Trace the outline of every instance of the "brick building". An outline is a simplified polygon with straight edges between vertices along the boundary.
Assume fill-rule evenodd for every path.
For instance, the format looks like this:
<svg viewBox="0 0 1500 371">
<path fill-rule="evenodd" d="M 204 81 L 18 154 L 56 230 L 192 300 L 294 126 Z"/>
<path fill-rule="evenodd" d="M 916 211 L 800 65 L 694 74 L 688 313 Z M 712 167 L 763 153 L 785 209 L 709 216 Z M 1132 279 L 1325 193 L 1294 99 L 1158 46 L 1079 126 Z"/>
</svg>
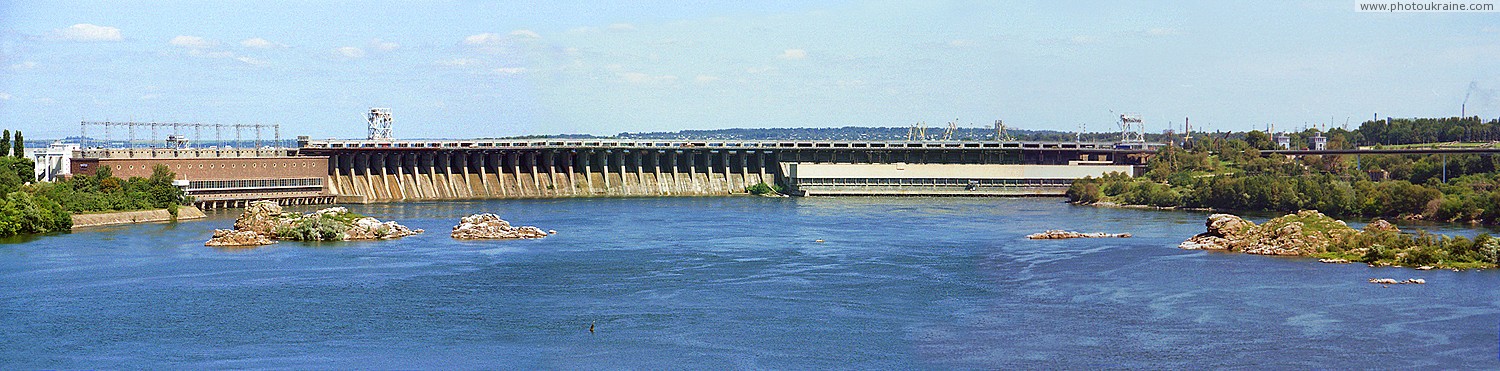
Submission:
<svg viewBox="0 0 1500 371">
<path fill-rule="evenodd" d="M 311 156 L 243 157 L 185 157 L 157 156 L 161 151 L 150 151 L 144 156 L 139 154 L 73 158 L 70 162 L 71 174 L 95 174 L 100 167 L 110 167 L 114 177 L 125 179 L 132 177 L 149 177 L 155 165 L 165 165 L 175 173 L 178 185 L 184 186 L 187 195 L 194 198 L 194 204 L 203 209 L 230 207 L 241 207 L 253 200 L 272 200 L 289 205 L 332 203 L 334 196 L 328 192 L 325 183 L 328 172 L 328 158 Z M 82 155 L 98 154 L 98 152 L 80 151 Z"/>
</svg>

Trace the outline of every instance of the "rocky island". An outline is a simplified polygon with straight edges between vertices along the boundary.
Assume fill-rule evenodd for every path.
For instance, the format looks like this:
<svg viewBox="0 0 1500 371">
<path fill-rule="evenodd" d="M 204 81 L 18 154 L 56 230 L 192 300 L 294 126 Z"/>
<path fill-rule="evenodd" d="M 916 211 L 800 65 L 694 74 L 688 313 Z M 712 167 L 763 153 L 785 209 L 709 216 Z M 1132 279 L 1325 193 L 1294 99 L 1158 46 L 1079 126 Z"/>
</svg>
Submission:
<svg viewBox="0 0 1500 371">
<path fill-rule="evenodd" d="M 1062 239 L 1085 238 L 1128 238 L 1133 236 L 1129 233 L 1109 233 L 1099 232 L 1089 233 L 1061 230 L 1048 230 L 1043 232 L 1031 234 L 1026 236 L 1027 239 Z"/>
<path fill-rule="evenodd" d="M 332 207 L 305 214 L 283 211 L 279 205 L 271 201 L 257 201 L 250 204 L 236 221 L 232 230 L 216 229 L 213 237 L 204 244 L 208 246 L 229 247 L 257 246 L 271 244 L 279 240 L 304 241 L 342 241 L 394 239 L 422 233 L 422 229 L 411 229 L 391 221 L 382 222 L 374 218 L 353 213 L 342 207 Z"/>
<path fill-rule="evenodd" d="M 1232 251 L 1251 254 L 1314 257 L 1325 263 L 1340 263 L 1361 262 L 1376 266 L 1438 267 L 1459 269 L 1472 268 L 1494 268 L 1497 253 L 1500 249 L 1500 240 L 1483 235 L 1472 240 L 1462 237 L 1435 236 L 1424 233 L 1406 234 L 1390 223 L 1382 220 L 1375 220 L 1361 229 L 1350 228 L 1344 221 L 1334 219 L 1314 210 L 1304 210 L 1296 213 L 1274 218 L 1260 225 L 1231 214 L 1214 214 L 1209 216 L 1206 222 L 1207 231 L 1189 238 L 1178 246 L 1183 249 Z"/>
<path fill-rule="evenodd" d="M 460 224 L 454 227 L 451 233 L 451 238 L 465 240 L 492 239 L 536 239 L 543 238 L 556 233 L 555 231 L 544 231 L 537 227 L 531 226 L 524 226 L 516 227 L 494 214 L 485 213 L 471 215 L 461 219 Z"/>
</svg>

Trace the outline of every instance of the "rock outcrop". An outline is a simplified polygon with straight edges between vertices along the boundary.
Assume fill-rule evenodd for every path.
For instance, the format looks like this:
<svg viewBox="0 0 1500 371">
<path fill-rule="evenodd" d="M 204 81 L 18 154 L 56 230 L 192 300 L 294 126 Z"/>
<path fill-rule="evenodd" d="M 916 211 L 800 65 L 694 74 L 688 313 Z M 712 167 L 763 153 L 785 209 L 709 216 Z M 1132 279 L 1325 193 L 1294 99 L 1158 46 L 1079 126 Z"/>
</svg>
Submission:
<svg viewBox="0 0 1500 371">
<path fill-rule="evenodd" d="M 555 234 L 555 231 L 545 231 L 533 226 L 524 226 L 516 227 L 494 214 L 486 213 L 467 216 L 461 219 L 460 224 L 453 227 L 451 238 L 468 240 L 485 239 L 537 239 L 546 237 L 550 234 Z"/>
<path fill-rule="evenodd" d="M 1378 219 L 1366 225 L 1363 229 L 1364 231 L 1373 233 L 1384 232 L 1392 232 L 1401 233 L 1400 229 L 1388 221 Z"/>
<path fill-rule="evenodd" d="M 1242 252 L 1251 254 L 1272 255 L 1303 256 L 1325 251 L 1327 246 L 1360 231 L 1350 228 L 1343 222 L 1326 216 L 1316 210 L 1306 210 L 1276 218 L 1258 226 L 1247 220 L 1230 214 L 1212 214 L 1206 222 L 1207 231 L 1185 241 L 1178 246 L 1184 249 L 1221 250 Z"/>
<path fill-rule="evenodd" d="M 1398 281 L 1394 279 L 1390 278 L 1382 278 L 1378 279 L 1372 278 L 1367 281 L 1375 284 L 1389 285 L 1396 284 L 1424 284 L 1427 282 L 1423 279 L 1415 278 L 1410 278 L 1406 280 L 1402 281 Z"/>
<path fill-rule="evenodd" d="M 205 243 L 205 246 L 220 247 L 245 247 L 266 245 L 277 243 L 265 235 L 249 230 L 216 229 L 212 238 Z"/>
<path fill-rule="evenodd" d="M 412 230 L 393 221 L 382 222 L 372 217 L 362 217 L 354 220 L 349 229 L 345 231 L 343 240 L 371 240 L 394 239 L 419 234 L 423 232 L 421 229 Z"/>
<path fill-rule="evenodd" d="M 355 214 L 342 207 L 332 207 L 305 214 L 286 212 L 274 201 L 257 201 L 249 204 L 237 219 L 232 230 L 215 230 L 214 236 L 206 242 L 205 246 L 254 246 L 270 244 L 278 240 L 312 240 L 335 241 L 392 239 L 423 233 L 421 229 L 411 229 L 394 222 L 382 222 L 376 219 Z"/>
<path fill-rule="evenodd" d="M 1128 238 L 1133 236 L 1129 233 L 1104 233 L 1102 232 L 1088 233 L 1060 230 L 1048 230 L 1043 232 L 1027 235 L 1026 238 L 1031 239 L 1062 239 L 1085 238 Z"/>
<path fill-rule="evenodd" d="M 247 205 L 243 213 L 236 220 L 233 230 L 248 231 L 267 235 L 272 234 L 274 228 L 285 213 L 278 203 L 271 201 L 256 201 Z"/>
</svg>

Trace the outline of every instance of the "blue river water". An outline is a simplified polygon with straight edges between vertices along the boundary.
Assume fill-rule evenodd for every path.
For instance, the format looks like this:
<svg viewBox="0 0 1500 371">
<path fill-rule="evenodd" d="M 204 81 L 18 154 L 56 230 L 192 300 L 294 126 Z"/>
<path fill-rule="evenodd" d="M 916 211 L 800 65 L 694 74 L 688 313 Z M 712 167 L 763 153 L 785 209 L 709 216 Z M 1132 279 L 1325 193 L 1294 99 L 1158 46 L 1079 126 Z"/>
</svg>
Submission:
<svg viewBox="0 0 1500 371">
<path fill-rule="evenodd" d="M 1180 250 L 1175 244 L 1203 230 L 1203 213 L 1080 207 L 1049 199 L 957 198 L 731 198 L 577 199 L 357 205 L 352 210 L 428 231 L 394 242 L 282 243 L 248 250 L 203 247 L 214 228 L 228 228 L 236 215 L 222 212 L 205 220 L 98 228 L 0 243 L 0 369 L 75 368 L 675 369 L 780 368 L 804 369 L 1098 368 L 1500 368 L 1500 271 L 1419 271 L 1317 263 L 1313 260 Z M 454 241 L 447 234 L 459 217 L 491 211 L 514 223 L 559 231 L 547 239 L 518 241 Z M 1134 238 L 1031 241 L 1022 236 L 1048 229 L 1133 233 Z M 1365 282 L 1375 278 L 1424 278 L 1428 284 L 1384 287 Z M 1474 233 L 1448 226 L 1446 232 Z"/>
</svg>

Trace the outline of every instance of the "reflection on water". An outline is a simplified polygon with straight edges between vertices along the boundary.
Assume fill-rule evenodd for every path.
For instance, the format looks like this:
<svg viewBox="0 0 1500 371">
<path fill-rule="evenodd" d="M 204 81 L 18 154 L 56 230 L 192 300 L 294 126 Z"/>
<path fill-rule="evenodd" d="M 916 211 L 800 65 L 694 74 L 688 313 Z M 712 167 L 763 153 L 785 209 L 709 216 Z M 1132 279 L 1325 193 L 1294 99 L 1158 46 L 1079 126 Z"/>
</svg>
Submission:
<svg viewBox="0 0 1500 371">
<path fill-rule="evenodd" d="M 250 249 L 203 248 L 213 229 L 230 227 L 236 212 L 212 212 L 207 220 L 97 228 L 0 246 L 0 368 L 495 368 L 895 368 L 1324 368 L 1494 367 L 1500 307 L 1497 272 L 1416 271 L 1175 249 L 1176 242 L 1201 231 L 1205 214 L 1067 206 L 1056 199 L 947 198 L 735 198 L 573 199 L 355 205 L 351 210 L 428 231 L 402 240 L 307 244 L 290 242 Z M 461 216 L 491 211 L 516 224 L 559 230 L 557 236 L 529 241 L 454 241 L 446 234 Z M 1135 238 L 1029 241 L 1022 236 L 1047 229 L 1133 233 Z M 1368 277 L 1425 278 L 1430 284 L 1383 287 L 1364 282 Z"/>
</svg>

